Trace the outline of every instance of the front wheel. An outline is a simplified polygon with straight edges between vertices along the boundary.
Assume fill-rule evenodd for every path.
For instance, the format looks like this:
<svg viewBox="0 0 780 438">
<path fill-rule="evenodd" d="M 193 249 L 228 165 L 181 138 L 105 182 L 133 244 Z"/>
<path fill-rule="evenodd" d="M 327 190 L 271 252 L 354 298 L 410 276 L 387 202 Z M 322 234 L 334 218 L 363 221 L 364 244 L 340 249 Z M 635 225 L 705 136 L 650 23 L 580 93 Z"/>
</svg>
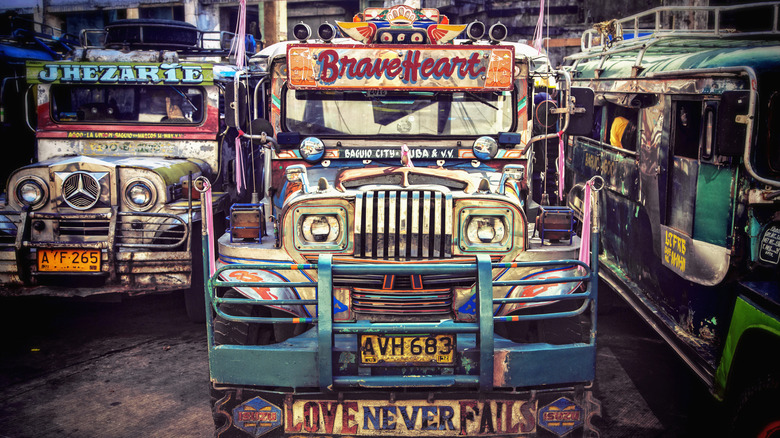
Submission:
<svg viewBox="0 0 780 438">
<path fill-rule="evenodd" d="M 200 221 L 192 226 L 192 243 L 191 247 L 192 261 L 190 288 L 184 290 L 184 300 L 187 315 L 191 322 L 200 323 L 206 322 L 205 283 L 204 285 L 202 242 Z"/>
</svg>

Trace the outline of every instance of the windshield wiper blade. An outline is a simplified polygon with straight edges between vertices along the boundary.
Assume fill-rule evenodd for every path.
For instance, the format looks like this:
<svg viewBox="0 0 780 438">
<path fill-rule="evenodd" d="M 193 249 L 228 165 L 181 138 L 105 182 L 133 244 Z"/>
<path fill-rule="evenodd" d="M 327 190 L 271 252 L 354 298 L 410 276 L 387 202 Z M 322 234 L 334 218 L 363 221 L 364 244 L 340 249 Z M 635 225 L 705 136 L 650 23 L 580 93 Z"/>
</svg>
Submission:
<svg viewBox="0 0 780 438">
<path fill-rule="evenodd" d="M 465 91 L 464 93 L 469 96 L 482 103 L 488 106 L 497 111 L 500 109 L 488 101 L 482 97 L 474 93 L 469 91 Z"/>
</svg>

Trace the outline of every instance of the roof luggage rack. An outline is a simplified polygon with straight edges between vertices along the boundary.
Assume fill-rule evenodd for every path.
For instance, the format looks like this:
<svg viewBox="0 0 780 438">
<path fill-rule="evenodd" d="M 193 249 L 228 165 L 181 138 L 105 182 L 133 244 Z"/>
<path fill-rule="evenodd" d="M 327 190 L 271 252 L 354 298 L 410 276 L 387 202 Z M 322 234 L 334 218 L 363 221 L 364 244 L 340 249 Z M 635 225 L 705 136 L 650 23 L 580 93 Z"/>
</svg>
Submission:
<svg viewBox="0 0 780 438">
<path fill-rule="evenodd" d="M 581 47 L 583 54 L 571 56 L 571 59 L 593 56 L 594 52 L 616 51 L 622 46 L 629 45 L 634 46 L 644 44 L 654 40 L 671 37 L 680 38 L 765 36 L 769 35 L 780 36 L 780 2 L 757 3 L 729 6 L 669 6 L 659 7 L 623 18 L 596 24 L 594 28 L 584 31 L 581 37 Z M 763 21 L 766 26 L 759 30 L 754 28 L 742 31 L 734 27 L 723 27 L 731 24 L 729 21 L 748 13 L 754 18 L 759 14 L 764 17 Z M 761 19 L 753 19 L 750 24 L 762 23 Z M 697 26 L 704 25 L 703 29 Z"/>
<path fill-rule="evenodd" d="M 229 32 L 203 31 L 189 23 L 173 20 L 151 19 L 127 19 L 115 21 L 107 25 L 105 29 L 83 29 L 79 38 L 82 48 L 156 50 L 172 50 L 184 55 L 213 56 L 225 56 L 229 53 L 234 34 Z"/>
</svg>

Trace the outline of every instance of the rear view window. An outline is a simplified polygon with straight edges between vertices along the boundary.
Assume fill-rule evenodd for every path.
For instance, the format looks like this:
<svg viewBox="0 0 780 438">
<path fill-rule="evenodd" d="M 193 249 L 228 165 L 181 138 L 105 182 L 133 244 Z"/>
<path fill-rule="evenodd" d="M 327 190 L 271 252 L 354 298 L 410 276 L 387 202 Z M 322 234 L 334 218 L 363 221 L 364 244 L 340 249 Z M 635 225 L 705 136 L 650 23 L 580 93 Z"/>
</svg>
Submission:
<svg viewBox="0 0 780 438">
<path fill-rule="evenodd" d="M 167 86 L 91 86 L 53 85 L 51 89 L 52 99 L 52 118 L 58 122 L 121 123 L 154 124 L 200 124 L 204 116 L 204 94 L 201 88 L 193 87 Z"/>
</svg>

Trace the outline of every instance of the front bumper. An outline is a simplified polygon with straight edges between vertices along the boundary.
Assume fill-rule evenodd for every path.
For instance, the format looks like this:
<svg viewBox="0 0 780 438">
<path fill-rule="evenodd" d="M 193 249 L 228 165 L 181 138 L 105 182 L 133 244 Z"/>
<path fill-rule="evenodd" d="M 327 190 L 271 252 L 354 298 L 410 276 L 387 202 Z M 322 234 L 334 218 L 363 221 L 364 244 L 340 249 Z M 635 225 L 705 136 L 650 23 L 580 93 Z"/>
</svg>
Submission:
<svg viewBox="0 0 780 438">
<path fill-rule="evenodd" d="M 84 296 L 118 292 L 134 294 L 146 292 L 182 289 L 189 286 L 192 269 L 192 254 L 190 246 L 191 223 L 180 215 L 161 213 L 118 212 L 115 208 L 105 213 L 76 213 L 67 214 L 32 212 L 0 212 L 2 227 L 0 238 L 0 294 L 17 295 Z M 86 272 L 68 268 L 47 270 L 39 269 L 38 258 L 39 252 L 60 250 L 77 251 L 99 251 L 100 262 Z M 36 237 L 35 226 L 44 229 L 50 229 L 55 237 L 44 239 Z"/>
<path fill-rule="evenodd" d="M 581 281 L 589 282 L 586 290 L 555 299 L 583 302 L 577 311 L 498 316 L 492 312 L 496 304 L 514 302 L 550 302 L 550 297 L 494 298 L 493 287 L 520 284 L 548 284 L 558 280 L 493 280 L 492 269 L 528 267 L 522 263 L 491 263 L 489 256 L 478 256 L 472 264 L 448 264 L 382 265 L 374 263 L 338 265 L 330 255 L 320 255 L 317 265 L 230 265 L 220 267 L 207 284 L 209 299 L 217 316 L 228 321 L 268 324 L 313 324 L 312 328 L 302 334 L 271 345 L 215 344 L 213 317 L 208 320 L 210 375 L 216 399 L 214 406 L 217 436 L 228 436 L 237 429 L 258 436 L 370 435 L 375 436 L 417 435 L 422 436 L 548 434 L 560 436 L 576 430 L 583 434 L 593 432 L 589 418 L 600 410 L 589 389 L 595 377 L 595 354 L 597 269 L 586 269 Z M 476 277 L 476 322 L 445 320 L 434 322 L 409 322 L 334 321 L 333 277 L 340 274 L 423 273 L 434 270 L 440 273 L 472 272 Z M 391 335 L 450 334 L 457 336 L 455 362 L 450 366 L 373 366 L 360 363 L 359 335 Z M 566 317 L 589 314 L 589 340 L 559 344 L 514 342 L 495 334 L 493 324 Z M 219 297 L 216 288 L 280 286 L 317 287 L 315 300 L 228 299 Z M 293 304 L 316 305 L 316 312 L 312 318 L 237 317 L 225 313 L 219 305 L 224 302 L 254 305 Z M 317 282 L 219 281 L 221 272 L 250 269 L 317 269 Z M 554 263 L 578 263 L 576 261 L 528 262 L 542 268 Z M 415 407 L 427 420 L 411 420 Z"/>
</svg>

